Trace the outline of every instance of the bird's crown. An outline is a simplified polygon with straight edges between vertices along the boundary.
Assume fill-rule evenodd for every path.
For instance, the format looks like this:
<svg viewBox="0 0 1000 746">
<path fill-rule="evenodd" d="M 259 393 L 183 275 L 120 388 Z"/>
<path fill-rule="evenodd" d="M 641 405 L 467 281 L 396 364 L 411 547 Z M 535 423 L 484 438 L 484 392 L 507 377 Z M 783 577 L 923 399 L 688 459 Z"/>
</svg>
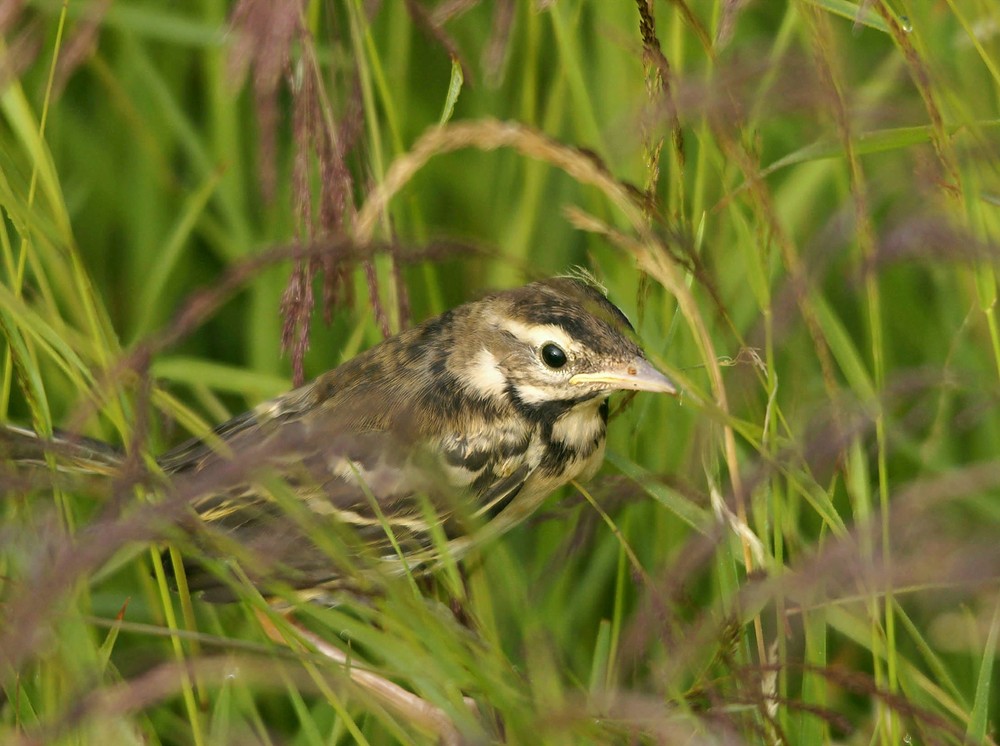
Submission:
<svg viewBox="0 0 1000 746">
<path fill-rule="evenodd" d="M 527 405 L 590 399 L 620 389 L 674 392 L 667 379 L 648 363 L 636 341 L 634 330 L 625 315 L 610 301 L 596 284 L 577 277 L 555 277 L 491 295 L 468 307 L 469 333 L 457 341 L 468 348 L 463 365 L 466 380 L 485 394 L 510 396 Z"/>
</svg>

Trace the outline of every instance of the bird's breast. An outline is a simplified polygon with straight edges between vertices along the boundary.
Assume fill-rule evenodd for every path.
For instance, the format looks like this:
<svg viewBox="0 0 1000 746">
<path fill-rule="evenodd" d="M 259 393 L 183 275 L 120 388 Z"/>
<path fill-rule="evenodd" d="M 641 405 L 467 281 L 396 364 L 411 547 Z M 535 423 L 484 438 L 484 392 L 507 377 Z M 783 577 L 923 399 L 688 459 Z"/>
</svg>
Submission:
<svg viewBox="0 0 1000 746">
<path fill-rule="evenodd" d="M 540 458 L 537 428 L 519 418 L 511 418 L 506 420 L 482 423 L 477 427 L 458 429 L 444 434 L 435 448 L 441 455 L 442 468 L 449 482 L 455 487 L 470 487 L 476 492 L 480 492 L 491 483 L 512 474 L 526 464 L 532 469 Z"/>
</svg>

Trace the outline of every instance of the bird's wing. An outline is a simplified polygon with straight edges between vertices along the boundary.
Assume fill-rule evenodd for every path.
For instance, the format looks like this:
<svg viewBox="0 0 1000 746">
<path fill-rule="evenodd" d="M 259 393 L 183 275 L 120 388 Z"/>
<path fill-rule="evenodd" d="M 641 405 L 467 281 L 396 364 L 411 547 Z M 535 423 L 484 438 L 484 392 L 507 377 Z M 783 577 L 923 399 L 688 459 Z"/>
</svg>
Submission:
<svg viewBox="0 0 1000 746">
<path fill-rule="evenodd" d="M 204 480 L 216 470 L 243 474 L 206 491 L 194 504 L 205 526 L 223 542 L 234 541 L 259 561 L 260 571 L 250 573 L 255 580 L 276 577 L 299 588 L 338 581 L 342 576 L 336 565 L 365 556 L 375 559 L 404 558 L 408 567 L 433 565 L 443 541 L 461 551 L 468 546 L 467 533 L 500 513 L 520 491 L 532 469 L 525 458 L 532 435 L 523 427 L 500 428 L 464 405 L 451 420 L 440 417 L 429 424 L 414 413 L 421 410 L 419 396 L 435 389 L 422 380 L 419 367 L 397 367 L 395 375 L 362 375 L 363 356 L 302 388 L 267 403 L 218 427 L 210 439 L 190 441 L 160 458 L 161 467 L 176 478 L 196 475 Z M 206 548 L 210 554 L 223 554 L 225 550 Z"/>
<path fill-rule="evenodd" d="M 199 468 L 207 462 L 216 458 L 221 454 L 226 454 L 230 449 L 226 442 L 242 433 L 259 426 L 259 421 L 255 411 L 250 410 L 218 426 L 208 435 L 203 438 L 192 438 L 159 456 L 157 462 L 166 474 L 176 474 Z"/>
<path fill-rule="evenodd" d="M 524 463 L 512 473 L 491 484 L 479 497 L 477 503 L 476 517 L 482 520 L 487 521 L 497 517 L 519 494 L 532 470 L 528 463 Z"/>
<path fill-rule="evenodd" d="M 267 403 L 216 428 L 211 437 L 189 441 L 162 456 L 158 463 L 174 479 L 200 479 L 202 494 L 192 502 L 202 529 L 194 532 L 206 554 L 246 556 L 243 566 L 254 579 L 278 578 L 294 586 L 307 587 L 336 580 L 346 568 L 330 569 L 361 557 L 424 556 L 434 544 L 433 535 L 454 511 L 459 500 L 447 473 L 437 467 L 410 423 L 397 415 L 408 410 L 389 393 L 370 386 L 341 399 L 328 381 L 320 381 Z M 212 589 L 219 581 L 192 566 L 191 586 Z"/>
<path fill-rule="evenodd" d="M 257 476 L 228 491 L 206 495 L 195 506 L 207 531 L 196 532 L 210 543 L 202 548 L 210 554 L 243 557 L 242 567 L 256 582 L 274 578 L 299 588 L 354 586 L 373 567 L 422 570 L 436 565 L 444 545 L 453 556 L 468 550 L 479 527 L 491 523 L 519 494 L 533 470 L 526 461 L 516 466 L 507 458 L 503 463 L 503 475 L 492 470 L 500 464 L 486 464 L 473 484 L 455 485 L 446 466 L 435 464 L 436 454 L 401 445 L 391 433 L 366 433 L 350 437 L 350 453 L 319 445 L 279 464 L 254 471 Z M 218 600 L 219 579 L 193 567 L 190 585 L 214 591 Z M 326 442 L 321 438 L 308 438 L 311 444 Z"/>
</svg>

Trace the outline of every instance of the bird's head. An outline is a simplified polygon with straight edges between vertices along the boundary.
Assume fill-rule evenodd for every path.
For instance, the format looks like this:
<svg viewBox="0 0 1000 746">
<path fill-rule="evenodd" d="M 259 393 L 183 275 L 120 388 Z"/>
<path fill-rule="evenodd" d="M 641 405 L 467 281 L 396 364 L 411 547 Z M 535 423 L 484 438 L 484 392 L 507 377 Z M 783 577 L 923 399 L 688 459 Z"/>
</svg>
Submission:
<svg viewBox="0 0 1000 746">
<path fill-rule="evenodd" d="M 475 304 L 470 331 L 473 337 L 458 341 L 473 351 L 467 358 L 464 378 L 484 395 L 507 395 L 518 405 L 529 409 L 548 404 L 566 404 L 601 398 L 620 390 L 677 393 L 673 384 L 649 363 L 635 340 L 635 332 L 624 314 L 594 285 L 578 278 L 557 277 L 492 295 Z"/>
</svg>

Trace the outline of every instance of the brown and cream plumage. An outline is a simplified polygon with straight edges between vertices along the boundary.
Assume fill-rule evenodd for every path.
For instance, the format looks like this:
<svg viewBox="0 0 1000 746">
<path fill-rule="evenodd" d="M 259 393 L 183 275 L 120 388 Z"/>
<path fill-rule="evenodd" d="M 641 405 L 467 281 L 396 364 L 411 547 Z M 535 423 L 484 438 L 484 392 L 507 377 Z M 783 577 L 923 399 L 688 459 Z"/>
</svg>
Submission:
<svg viewBox="0 0 1000 746">
<path fill-rule="evenodd" d="M 603 461 L 609 395 L 619 389 L 674 393 L 674 386 L 645 359 L 627 319 L 593 284 L 576 278 L 556 278 L 493 294 L 451 310 L 383 342 L 303 386 L 218 426 L 211 438 L 192 440 L 163 455 L 158 462 L 168 476 L 206 469 L 252 451 L 255 457 L 239 487 L 201 498 L 193 506 L 205 526 L 235 540 L 261 562 L 251 576 L 260 582 L 272 577 L 299 588 L 320 589 L 337 585 L 341 571 L 309 538 L 313 519 L 339 529 L 349 527 L 360 547 L 387 561 L 422 567 L 436 560 L 443 536 L 456 556 L 479 540 L 505 530 L 530 514 L 547 495 L 567 481 L 591 477 Z M 284 509 L 271 486 L 276 476 L 307 510 L 310 526 Z M 217 586 L 217 580 L 201 575 L 193 578 L 195 586 Z"/>
</svg>

